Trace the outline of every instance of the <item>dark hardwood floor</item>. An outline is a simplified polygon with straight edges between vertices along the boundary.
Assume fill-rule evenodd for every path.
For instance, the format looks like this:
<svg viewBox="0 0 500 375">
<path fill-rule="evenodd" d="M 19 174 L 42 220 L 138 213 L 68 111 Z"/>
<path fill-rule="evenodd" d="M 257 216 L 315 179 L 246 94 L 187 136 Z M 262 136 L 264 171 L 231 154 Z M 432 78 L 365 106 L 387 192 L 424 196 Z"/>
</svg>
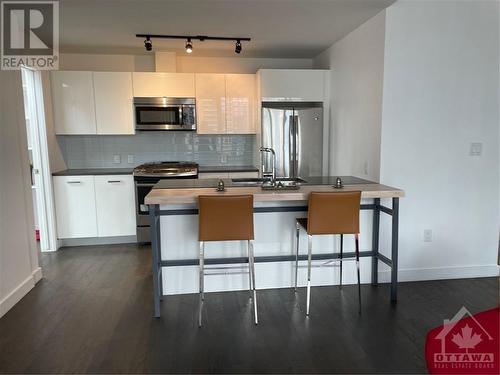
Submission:
<svg viewBox="0 0 500 375">
<path fill-rule="evenodd" d="M 150 268 L 150 250 L 148 246 L 118 245 L 116 246 L 68 248 L 42 257 L 44 279 L 18 304 L 0 320 L 0 372 L 35 373 L 141 373 L 145 372 L 196 373 L 214 372 L 219 373 L 425 373 L 424 342 L 427 331 L 452 317 L 463 304 L 473 313 L 492 308 L 498 304 L 499 283 L 497 278 L 404 283 L 400 283 L 398 305 L 390 305 L 388 286 L 363 286 L 363 314 L 357 314 L 356 290 L 355 286 L 313 288 L 310 319 L 305 318 L 305 291 L 301 290 L 297 297 L 290 289 L 258 290 L 259 326 L 253 326 L 248 292 L 216 293 L 206 294 L 204 327 L 197 328 L 197 295 L 168 296 L 163 300 L 163 318 L 152 319 L 152 284 Z"/>
</svg>

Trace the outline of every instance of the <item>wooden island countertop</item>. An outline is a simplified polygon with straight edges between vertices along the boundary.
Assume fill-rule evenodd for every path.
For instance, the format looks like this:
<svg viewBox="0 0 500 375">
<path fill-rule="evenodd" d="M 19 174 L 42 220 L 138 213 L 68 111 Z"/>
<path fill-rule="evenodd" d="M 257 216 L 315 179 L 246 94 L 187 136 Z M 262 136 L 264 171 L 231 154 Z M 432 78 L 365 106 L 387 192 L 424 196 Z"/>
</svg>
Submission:
<svg viewBox="0 0 500 375">
<path fill-rule="evenodd" d="M 198 186 L 174 187 L 163 188 L 159 187 L 152 190 L 145 198 L 145 204 L 152 205 L 179 204 L 191 204 L 196 203 L 198 195 L 235 195 L 254 194 L 254 202 L 291 201 L 306 201 L 310 192 L 315 191 L 362 191 L 362 198 L 370 199 L 377 198 L 397 198 L 404 197 L 404 191 L 400 189 L 376 183 L 363 183 L 347 185 L 340 189 L 335 189 L 330 185 L 317 185 L 307 184 L 301 185 L 298 190 L 262 190 L 260 186 L 234 186 L 226 187 L 225 192 L 217 192 L 215 188 L 217 184 L 217 180 L 213 180 L 213 187 Z"/>
</svg>

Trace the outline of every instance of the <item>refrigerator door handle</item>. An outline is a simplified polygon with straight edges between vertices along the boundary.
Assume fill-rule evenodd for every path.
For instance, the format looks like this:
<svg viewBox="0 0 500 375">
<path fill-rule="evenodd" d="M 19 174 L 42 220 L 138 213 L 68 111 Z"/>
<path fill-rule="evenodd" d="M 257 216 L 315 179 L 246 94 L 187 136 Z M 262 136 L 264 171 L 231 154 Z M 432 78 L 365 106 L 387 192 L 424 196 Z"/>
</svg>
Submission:
<svg viewBox="0 0 500 375">
<path fill-rule="evenodd" d="M 295 146 L 294 127 L 294 116 L 293 114 L 289 116 L 289 153 L 288 157 L 289 167 L 289 173 L 290 177 L 294 177 L 295 173 L 294 166 L 295 166 L 294 155 Z"/>
<path fill-rule="evenodd" d="M 294 177 L 299 177 L 299 161 L 301 157 L 301 144 L 299 141 L 300 137 L 299 132 L 300 127 L 299 124 L 299 116 L 295 114 L 294 119 Z"/>
</svg>

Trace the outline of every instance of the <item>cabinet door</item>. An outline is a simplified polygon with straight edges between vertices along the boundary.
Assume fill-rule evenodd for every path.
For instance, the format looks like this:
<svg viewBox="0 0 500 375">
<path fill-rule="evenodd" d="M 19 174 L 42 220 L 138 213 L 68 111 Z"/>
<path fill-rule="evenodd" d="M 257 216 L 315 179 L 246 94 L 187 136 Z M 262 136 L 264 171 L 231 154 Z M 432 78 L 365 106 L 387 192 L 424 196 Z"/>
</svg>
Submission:
<svg viewBox="0 0 500 375">
<path fill-rule="evenodd" d="M 255 103 L 255 75 L 251 74 L 228 74 L 226 77 L 226 129 L 228 134 L 253 134 L 256 132 L 255 119 L 256 104 Z"/>
<path fill-rule="evenodd" d="M 55 127 L 56 134 L 96 134 L 96 123 L 94 103 L 94 94 L 92 76 L 92 72 L 52 71 L 51 75 L 52 97 Z"/>
<path fill-rule="evenodd" d="M 137 73 L 133 73 L 133 91 L 135 97 L 160 97 L 164 96 L 169 97 L 191 97 L 189 98 L 195 97 L 195 82 L 194 73 L 149 73 L 139 72 Z"/>
<path fill-rule="evenodd" d="M 96 210 L 94 184 L 94 176 L 56 176 L 53 178 L 54 186 L 54 192 L 56 211 L 57 230 L 58 238 L 72 238 L 97 237 L 98 233 L 97 231 Z"/>
<path fill-rule="evenodd" d="M 200 134 L 226 134 L 226 99 L 225 74 L 196 74 L 196 88 L 197 132 Z"/>
<path fill-rule="evenodd" d="M 132 74 L 127 72 L 94 72 L 93 77 L 95 100 L 96 122 L 97 134 L 134 134 L 133 113 L 133 103 Z"/>
<path fill-rule="evenodd" d="M 325 101 L 325 81 L 328 76 L 324 70 L 260 70 L 258 74 L 260 81 L 260 93 L 262 101 Z"/>
<path fill-rule="evenodd" d="M 98 234 L 99 237 L 119 236 L 136 235 L 135 199 L 133 175 L 106 175 L 104 176 L 95 176 L 95 188 Z"/>
</svg>

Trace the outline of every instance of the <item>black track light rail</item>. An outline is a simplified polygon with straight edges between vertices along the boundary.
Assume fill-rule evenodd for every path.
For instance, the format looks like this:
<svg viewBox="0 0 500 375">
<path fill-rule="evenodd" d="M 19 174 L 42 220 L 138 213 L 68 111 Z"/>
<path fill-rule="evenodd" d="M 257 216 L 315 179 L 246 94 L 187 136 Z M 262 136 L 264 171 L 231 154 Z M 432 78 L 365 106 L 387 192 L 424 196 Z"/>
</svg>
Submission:
<svg viewBox="0 0 500 375">
<path fill-rule="evenodd" d="M 170 39 L 179 39 L 188 40 L 186 39 L 203 41 L 208 40 L 233 41 L 251 41 L 251 38 L 227 37 L 210 36 L 200 35 L 171 35 L 149 34 L 136 34 L 136 37 L 141 38 L 148 38 L 153 39 L 151 38 Z"/>
</svg>

